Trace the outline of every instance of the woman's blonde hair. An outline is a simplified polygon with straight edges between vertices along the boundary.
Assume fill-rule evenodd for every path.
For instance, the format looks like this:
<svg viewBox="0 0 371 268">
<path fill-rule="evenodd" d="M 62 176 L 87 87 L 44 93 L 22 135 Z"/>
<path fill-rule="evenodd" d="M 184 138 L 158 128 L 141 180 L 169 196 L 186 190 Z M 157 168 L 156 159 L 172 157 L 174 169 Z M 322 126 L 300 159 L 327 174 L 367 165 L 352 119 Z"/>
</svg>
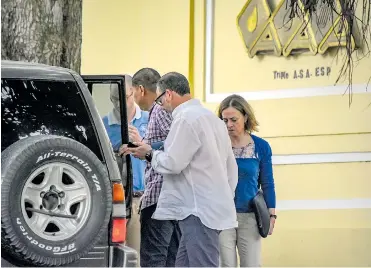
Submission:
<svg viewBox="0 0 371 268">
<path fill-rule="evenodd" d="M 230 107 L 232 107 L 239 111 L 242 115 L 247 117 L 247 121 L 246 121 L 244 126 L 246 132 L 250 133 L 253 131 L 257 132 L 259 124 L 255 117 L 254 112 L 252 108 L 244 98 L 239 95 L 235 94 L 233 94 L 224 99 L 221 103 L 218 110 L 218 114 L 219 118 L 223 119 L 222 116 L 222 112 L 226 109 Z"/>
</svg>

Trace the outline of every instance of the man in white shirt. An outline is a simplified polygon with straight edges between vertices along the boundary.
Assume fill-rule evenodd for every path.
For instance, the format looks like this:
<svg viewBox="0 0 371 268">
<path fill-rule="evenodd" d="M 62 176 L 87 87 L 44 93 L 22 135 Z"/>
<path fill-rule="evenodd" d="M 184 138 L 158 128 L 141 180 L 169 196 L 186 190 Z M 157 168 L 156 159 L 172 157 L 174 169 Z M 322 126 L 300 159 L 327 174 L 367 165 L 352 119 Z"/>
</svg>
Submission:
<svg viewBox="0 0 371 268">
<path fill-rule="evenodd" d="M 156 103 L 163 106 L 167 110 L 172 112 L 173 120 L 168 136 L 164 144 L 164 151 L 152 151 L 151 147 L 143 143 L 137 143 L 138 148 L 128 148 L 125 154 L 129 153 L 136 157 L 148 160 L 157 172 L 164 174 L 164 180 L 157 207 L 153 218 L 160 220 L 178 220 L 182 235 L 177 255 L 176 266 L 201 267 L 219 267 L 219 232 L 222 230 L 237 227 L 236 214 L 234 203 L 234 193 L 238 178 L 238 169 L 227 130 L 224 123 L 213 113 L 201 105 L 200 101 L 191 98 L 189 84 L 185 76 L 175 72 L 171 72 L 163 76 L 157 84 L 157 96 Z"/>
</svg>

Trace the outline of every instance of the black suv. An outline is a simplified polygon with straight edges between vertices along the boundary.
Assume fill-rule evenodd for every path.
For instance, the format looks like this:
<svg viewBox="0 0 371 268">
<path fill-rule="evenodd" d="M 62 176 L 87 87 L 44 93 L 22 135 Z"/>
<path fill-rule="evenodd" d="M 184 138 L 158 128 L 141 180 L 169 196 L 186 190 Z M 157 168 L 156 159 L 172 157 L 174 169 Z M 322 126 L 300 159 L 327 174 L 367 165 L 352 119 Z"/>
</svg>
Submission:
<svg viewBox="0 0 371 268">
<path fill-rule="evenodd" d="M 137 265 L 137 252 L 125 245 L 127 221 L 130 217 L 132 196 L 132 177 L 129 157 L 124 158 L 124 172 L 120 173 L 112 147 L 102 121 L 89 91 L 94 83 L 118 83 L 121 102 L 122 141 L 127 142 L 128 138 L 124 76 L 92 76 L 83 78 L 71 70 L 39 64 L 8 61 L 1 61 L 1 109 L 2 113 L 1 134 L 1 242 L 2 266 L 37 266 L 124 267 Z"/>
</svg>

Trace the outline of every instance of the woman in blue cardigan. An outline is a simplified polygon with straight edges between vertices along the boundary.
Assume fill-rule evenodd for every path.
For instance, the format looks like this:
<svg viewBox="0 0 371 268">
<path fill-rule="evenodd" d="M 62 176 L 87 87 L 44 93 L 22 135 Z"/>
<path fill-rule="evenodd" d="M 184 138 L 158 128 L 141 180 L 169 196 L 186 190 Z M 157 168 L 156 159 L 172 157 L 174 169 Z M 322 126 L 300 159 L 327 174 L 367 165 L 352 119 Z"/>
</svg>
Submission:
<svg viewBox="0 0 371 268">
<path fill-rule="evenodd" d="M 238 95 L 231 95 L 222 101 L 219 108 L 219 116 L 226 124 L 232 144 L 233 150 L 238 166 L 238 183 L 235 192 L 235 204 L 237 213 L 238 227 L 233 229 L 222 231 L 220 235 L 220 245 L 221 267 L 237 267 L 237 246 L 241 267 L 257 267 L 261 266 L 261 237 L 259 233 L 255 216 L 250 206 L 250 202 L 256 195 L 260 186 L 262 189 L 267 206 L 271 215 L 271 222 L 269 234 L 272 234 L 276 218 L 275 212 L 276 200 L 271 158 L 272 154 L 270 146 L 267 141 L 250 133 L 257 131 L 258 123 L 251 107 L 244 98 Z"/>
</svg>

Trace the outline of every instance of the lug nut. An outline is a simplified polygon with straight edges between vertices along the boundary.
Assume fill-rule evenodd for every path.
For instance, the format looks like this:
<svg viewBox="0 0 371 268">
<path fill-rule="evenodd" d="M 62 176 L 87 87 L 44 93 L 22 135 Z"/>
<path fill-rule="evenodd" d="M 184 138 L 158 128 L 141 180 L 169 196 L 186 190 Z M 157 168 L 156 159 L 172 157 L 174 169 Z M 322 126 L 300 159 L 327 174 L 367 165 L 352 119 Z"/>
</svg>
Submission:
<svg viewBox="0 0 371 268">
<path fill-rule="evenodd" d="M 56 186 L 52 185 L 50 186 L 50 190 L 56 190 Z"/>
<path fill-rule="evenodd" d="M 40 194 L 41 195 L 39 196 L 43 198 L 45 194 L 45 192 L 43 190 Z"/>
<path fill-rule="evenodd" d="M 64 198 L 65 197 L 65 193 L 62 191 L 63 192 L 59 192 L 58 195 L 60 198 Z"/>
</svg>

